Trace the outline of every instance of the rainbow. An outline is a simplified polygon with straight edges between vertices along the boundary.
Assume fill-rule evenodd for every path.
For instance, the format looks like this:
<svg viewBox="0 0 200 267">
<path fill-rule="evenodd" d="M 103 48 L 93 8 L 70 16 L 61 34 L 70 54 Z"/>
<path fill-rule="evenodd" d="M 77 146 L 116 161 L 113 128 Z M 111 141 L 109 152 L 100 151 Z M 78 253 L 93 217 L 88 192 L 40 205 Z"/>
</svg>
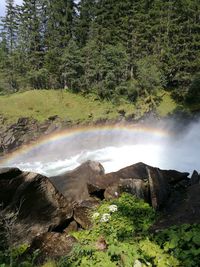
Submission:
<svg viewBox="0 0 200 267">
<path fill-rule="evenodd" d="M 128 125 L 126 124 L 113 124 L 115 125 L 109 124 L 111 125 L 93 126 L 86 126 L 78 127 L 78 126 L 70 128 L 48 135 L 42 137 L 28 145 L 24 145 L 16 151 L 11 153 L 7 155 L 0 161 L 0 166 L 7 162 L 14 161 L 16 157 L 22 156 L 26 156 L 27 153 L 30 153 L 37 149 L 44 146 L 48 146 L 49 144 L 68 139 L 70 142 L 70 138 L 78 138 L 81 140 L 84 136 L 91 135 L 97 136 L 103 134 L 119 134 L 123 132 L 131 134 L 148 134 L 156 137 L 156 136 L 161 138 L 168 137 L 172 134 L 168 132 L 168 131 L 158 127 L 151 127 L 143 125 L 135 124 Z"/>
</svg>

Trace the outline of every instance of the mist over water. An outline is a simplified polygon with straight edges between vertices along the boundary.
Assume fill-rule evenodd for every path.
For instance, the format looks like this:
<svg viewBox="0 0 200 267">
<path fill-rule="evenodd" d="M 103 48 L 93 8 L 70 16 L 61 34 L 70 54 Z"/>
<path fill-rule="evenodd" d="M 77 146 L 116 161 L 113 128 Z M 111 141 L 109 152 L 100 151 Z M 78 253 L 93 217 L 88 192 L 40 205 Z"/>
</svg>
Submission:
<svg viewBox="0 0 200 267">
<path fill-rule="evenodd" d="M 191 173 L 194 169 L 200 171 L 200 121 L 189 124 L 187 127 L 178 127 L 174 121 L 160 122 L 151 126 L 155 131 L 149 129 L 137 130 L 137 127 L 133 130 L 121 128 L 116 129 L 114 128 L 84 131 L 76 134 L 55 140 L 31 149 L 25 153 L 22 153 L 1 163 L 0 164 L 1 167 L 10 166 L 15 166 L 23 170 L 34 171 L 49 176 L 56 175 L 75 168 L 87 160 L 93 160 L 101 162 L 104 167 L 106 172 L 116 171 L 122 168 L 138 162 L 143 162 L 150 165 L 164 169 L 175 169 L 181 171 L 186 171 Z"/>
</svg>

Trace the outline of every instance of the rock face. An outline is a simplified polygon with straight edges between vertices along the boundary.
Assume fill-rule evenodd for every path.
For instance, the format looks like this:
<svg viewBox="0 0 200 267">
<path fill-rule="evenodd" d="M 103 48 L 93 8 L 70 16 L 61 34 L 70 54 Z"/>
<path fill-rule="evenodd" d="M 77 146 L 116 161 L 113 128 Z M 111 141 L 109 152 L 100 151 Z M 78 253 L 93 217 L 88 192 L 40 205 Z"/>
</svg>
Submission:
<svg viewBox="0 0 200 267">
<path fill-rule="evenodd" d="M 194 170 L 192 175 L 191 178 L 191 183 L 192 185 L 196 184 L 200 184 L 200 176 L 196 170 Z"/>
<path fill-rule="evenodd" d="M 200 223 L 200 184 L 194 184 L 196 185 L 191 185 L 186 188 L 184 191 L 182 187 L 182 195 L 179 190 L 173 192 L 168 200 L 165 207 L 165 211 L 162 216 L 155 224 L 152 229 L 155 230 L 169 227 L 175 225 L 183 224 L 187 224 Z"/>
<path fill-rule="evenodd" d="M 14 243 L 19 243 L 30 242 L 34 236 L 48 231 L 64 223 L 72 217 L 73 212 L 72 208 L 63 196 L 56 189 L 49 180 L 49 179 L 44 176 L 38 174 L 27 172 L 22 172 L 17 169 L 3 169 L 0 173 L 0 200 L 2 205 L 1 216 L 6 224 L 8 222 L 11 224 L 13 236 L 12 237 Z M 10 229 L 6 229 L 6 231 L 10 231 Z"/>
<path fill-rule="evenodd" d="M 25 242 L 31 243 L 30 252 L 36 249 L 40 249 L 41 253 L 39 259 L 41 262 L 46 258 L 56 258 L 69 253 L 73 245 L 76 240 L 69 235 L 71 231 L 75 231 L 79 228 L 84 229 L 89 229 L 92 225 L 90 218 L 90 213 L 92 209 L 98 206 L 102 199 L 110 199 L 119 197 L 121 193 L 128 192 L 146 201 L 156 210 L 161 209 L 165 211 L 163 217 L 154 225 L 154 229 L 157 229 L 179 223 L 200 223 L 200 194 L 199 174 L 194 172 L 191 180 L 188 177 L 189 173 L 184 173 L 173 170 L 162 170 L 142 163 L 138 163 L 122 169 L 116 172 L 105 174 L 103 166 L 99 162 L 87 161 L 76 169 L 58 176 L 51 177 L 49 179 L 42 175 L 28 172 L 23 172 L 16 168 L 6 168 L 0 170 L 0 203 L 2 203 L 0 214 L 0 230 L 6 221 L 12 228 L 12 241 L 15 244 L 21 244 Z M 106 247 L 102 239 L 98 245 L 99 249 Z M 8 227 L 3 229 L 9 231 Z"/>
<path fill-rule="evenodd" d="M 90 179 L 88 183 L 90 187 L 97 191 L 105 190 L 104 197 L 108 199 L 119 196 L 119 194 L 125 191 L 133 194 L 140 198 L 142 198 L 149 203 L 156 209 L 162 207 L 168 198 L 171 190 L 171 186 L 174 185 L 180 181 L 187 179 L 189 173 L 182 173 L 177 171 L 169 170 L 162 170 L 147 165 L 143 163 L 138 163 L 122 169 L 116 172 L 94 177 L 93 179 Z"/>
<path fill-rule="evenodd" d="M 34 251 L 39 249 L 39 257 L 37 257 L 37 264 L 43 263 L 45 260 L 50 258 L 55 260 L 64 255 L 67 255 L 71 250 L 73 246 L 76 242 L 75 238 L 64 233 L 65 234 L 49 232 L 36 237 L 33 241 L 27 254 L 31 255 Z"/>
<path fill-rule="evenodd" d="M 1 119 L 0 138 L 0 156 L 5 154 L 6 153 L 11 152 L 15 150 L 21 146 L 32 142 L 36 140 L 40 137 L 46 135 L 47 135 L 60 130 L 72 124 L 72 122 L 70 121 L 63 121 L 57 116 L 53 116 L 41 123 L 40 123 L 36 120 L 29 118 L 19 118 L 19 120 L 15 123 L 11 125 L 7 126 L 5 125 L 5 121 Z"/>
<path fill-rule="evenodd" d="M 104 169 L 102 165 L 98 162 L 91 161 L 87 161 L 72 171 L 70 171 L 58 176 L 54 176 L 49 178 L 54 185 L 58 190 L 58 191 L 62 193 L 68 201 L 72 203 L 74 202 L 79 203 L 86 199 L 88 199 L 90 196 L 88 192 L 87 184 L 90 180 L 92 181 L 96 176 L 100 176 L 104 174 Z"/>
</svg>

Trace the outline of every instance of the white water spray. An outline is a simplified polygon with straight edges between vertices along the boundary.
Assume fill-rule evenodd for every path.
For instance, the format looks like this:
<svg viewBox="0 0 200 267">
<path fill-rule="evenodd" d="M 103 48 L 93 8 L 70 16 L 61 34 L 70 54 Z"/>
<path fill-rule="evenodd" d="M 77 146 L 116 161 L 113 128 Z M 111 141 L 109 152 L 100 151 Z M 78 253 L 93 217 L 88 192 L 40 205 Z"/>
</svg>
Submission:
<svg viewBox="0 0 200 267">
<path fill-rule="evenodd" d="M 25 154 L 20 155 L 3 163 L 1 166 L 15 166 L 23 170 L 34 171 L 49 176 L 56 175 L 75 168 L 87 160 L 92 160 L 99 161 L 104 167 L 107 172 L 116 171 L 122 168 L 138 162 L 143 162 L 150 165 L 164 169 L 175 169 L 181 171 L 185 171 L 192 172 L 195 168 L 198 172 L 200 169 L 200 122 L 189 125 L 188 131 L 178 132 L 172 135 L 158 135 L 151 131 L 138 132 L 136 131 L 128 131 L 123 129 L 116 131 L 111 129 L 107 130 L 80 133 L 62 140 L 53 141 L 45 145 L 45 144 Z"/>
</svg>

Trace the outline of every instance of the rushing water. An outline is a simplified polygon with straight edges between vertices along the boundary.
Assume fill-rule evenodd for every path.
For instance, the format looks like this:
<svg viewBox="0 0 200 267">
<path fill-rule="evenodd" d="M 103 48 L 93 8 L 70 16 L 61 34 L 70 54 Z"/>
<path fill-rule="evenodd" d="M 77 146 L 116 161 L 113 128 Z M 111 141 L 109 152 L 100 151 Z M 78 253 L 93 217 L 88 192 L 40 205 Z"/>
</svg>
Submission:
<svg viewBox="0 0 200 267">
<path fill-rule="evenodd" d="M 63 135 L 48 141 L 42 142 L 37 146 L 29 148 L 26 152 L 22 151 L 0 163 L 0 166 L 16 166 L 23 170 L 28 170 L 44 174 L 48 176 L 55 175 L 73 169 L 82 163 L 87 160 L 94 160 L 102 163 L 106 172 L 116 171 L 127 166 L 141 161 L 147 164 L 161 168 L 192 172 L 195 168 L 198 172 L 200 169 L 200 122 L 190 125 L 187 131 L 179 130 L 172 134 L 169 127 L 167 128 L 165 124 L 154 130 L 151 128 L 145 128 L 142 130 L 137 128 L 131 129 L 119 128 L 99 129 L 88 130 L 84 129 L 70 135 Z"/>
</svg>

